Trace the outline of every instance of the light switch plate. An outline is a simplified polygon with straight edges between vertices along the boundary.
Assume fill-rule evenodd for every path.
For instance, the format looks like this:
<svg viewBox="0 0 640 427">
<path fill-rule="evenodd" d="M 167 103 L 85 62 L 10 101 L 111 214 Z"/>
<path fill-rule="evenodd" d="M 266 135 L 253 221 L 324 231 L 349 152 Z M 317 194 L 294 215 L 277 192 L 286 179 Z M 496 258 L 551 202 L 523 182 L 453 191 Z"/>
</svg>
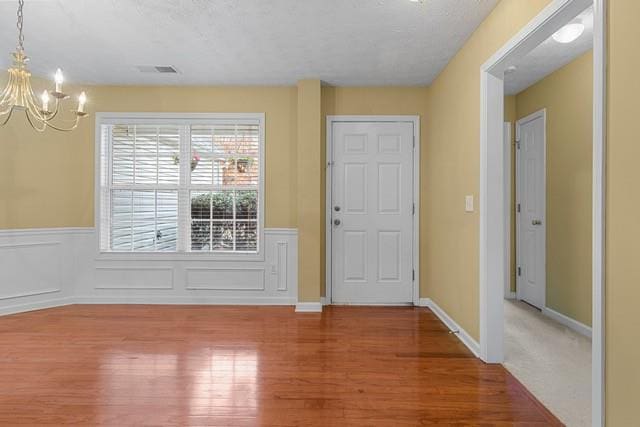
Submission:
<svg viewBox="0 0 640 427">
<path fill-rule="evenodd" d="M 468 212 L 473 212 L 474 210 L 474 196 L 472 195 L 469 195 L 465 196 L 465 211 Z"/>
</svg>

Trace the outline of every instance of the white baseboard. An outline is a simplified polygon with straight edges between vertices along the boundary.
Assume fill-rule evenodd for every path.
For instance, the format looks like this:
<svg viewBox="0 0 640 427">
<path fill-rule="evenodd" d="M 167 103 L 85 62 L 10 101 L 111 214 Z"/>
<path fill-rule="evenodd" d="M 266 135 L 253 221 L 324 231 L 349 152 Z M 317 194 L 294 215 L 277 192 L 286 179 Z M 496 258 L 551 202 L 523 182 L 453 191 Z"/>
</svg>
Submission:
<svg viewBox="0 0 640 427">
<path fill-rule="evenodd" d="M 322 308 L 323 306 L 321 302 L 298 302 L 295 307 L 295 311 L 301 313 L 322 312 Z"/>
<path fill-rule="evenodd" d="M 328 301 L 326 297 L 321 297 L 321 301 L 320 301 L 322 306 L 329 305 Z"/>
<path fill-rule="evenodd" d="M 56 298 L 42 301 L 27 303 L 18 304 L 7 306 L 0 308 L 0 316 L 8 315 L 32 311 L 51 308 L 73 304 L 74 304 L 74 297 L 63 297 L 61 298 Z"/>
<path fill-rule="evenodd" d="M 419 306 L 429 308 L 452 332 L 457 331 L 454 335 L 477 357 L 479 357 L 480 351 L 479 344 L 442 309 L 432 300 L 429 298 L 420 298 L 419 302 Z"/>
<path fill-rule="evenodd" d="M 21 229 L 4 229 L 0 230 L 0 237 L 17 237 L 19 238 L 29 236 L 60 235 L 81 234 L 90 235 L 96 231 L 93 227 L 62 227 L 58 228 L 43 228 Z"/>
<path fill-rule="evenodd" d="M 572 330 L 591 339 L 592 335 L 592 328 L 565 315 L 547 307 L 543 307 L 541 311 L 545 315 L 550 318 L 562 324 Z"/>
<path fill-rule="evenodd" d="M 78 296 L 74 298 L 74 304 L 141 304 L 160 305 L 164 304 L 169 305 L 245 305 L 249 306 L 254 305 L 294 305 L 296 301 L 286 297 L 237 297 L 205 296 L 159 296 L 155 295 L 133 296 Z"/>
<path fill-rule="evenodd" d="M 516 292 L 509 291 L 505 296 L 506 299 L 513 300 L 517 299 L 517 295 Z"/>
</svg>

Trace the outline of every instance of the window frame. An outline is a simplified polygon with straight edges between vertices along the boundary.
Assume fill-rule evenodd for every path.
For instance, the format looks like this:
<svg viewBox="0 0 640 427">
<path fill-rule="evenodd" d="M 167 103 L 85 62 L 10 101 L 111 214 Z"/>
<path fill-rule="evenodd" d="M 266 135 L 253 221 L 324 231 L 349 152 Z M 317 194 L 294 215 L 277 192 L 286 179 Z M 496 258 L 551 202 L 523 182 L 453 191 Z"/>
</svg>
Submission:
<svg viewBox="0 0 640 427">
<path fill-rule="evenodd" d="M 264 261 L 265 255 L 264 226 L 265 164 L 265 113 L 115 113 L 101 112 L 95 114 L 95 172 L 94 176 L 96 240 L 97 259 L 112 260 L 180 260 L 227 261 Z M 180 167 L 180 178 L 177 188 L 179 201 L 178 206 L 178 247 L 184 250 L 158 252 L 154 251 L 115 251 L 103 250 L 103 240 L 109 236 L 111 216 L 103 217 L 103 210 L 109 208 L 111 188 L 111 154 L 110 139 L 102 141 L 102 127 L 106 125 L 150 125 L 183 126 L 180 139 L 190 143 L 180 145 L 181 158 L 186 162 L 190 159 L 191 149 L 191 140 L 187 126 L 204 125 L 229 124 L 230 121 L 236 124 L 257 124 L 259 128 L 258 215 L 257 251 L 245 252 L 228 252 L 190 251 L 189 233 L 184 232 L 191 227 L 190 203 L 179 198 L 186 197 L 199 186 L 189 183 L 189 168 Z M 107 167 L 103 169 L 103 156 L 108 156 L 106 163 Z M 154 190 L 167 185 L 154 185 Z M 214 191 L 213 183 L 208 191 Z"/>
</svg>

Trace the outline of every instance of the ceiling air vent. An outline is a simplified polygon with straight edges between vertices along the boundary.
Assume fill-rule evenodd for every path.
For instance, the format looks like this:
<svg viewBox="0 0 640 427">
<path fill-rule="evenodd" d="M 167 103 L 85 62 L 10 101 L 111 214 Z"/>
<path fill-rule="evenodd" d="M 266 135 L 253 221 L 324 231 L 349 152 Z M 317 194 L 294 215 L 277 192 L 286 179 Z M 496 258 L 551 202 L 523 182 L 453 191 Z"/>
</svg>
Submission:
<svg viewBox="0 0 640 427">
<path fill-rule="evenodd" d="M 178 71 L 175 67 L 171 66 L 138 66 L 136 67 L 140 72 L 145 73 L 153 73 L 172 74 L 176 74 L 179 72 Z"/>
</svg>

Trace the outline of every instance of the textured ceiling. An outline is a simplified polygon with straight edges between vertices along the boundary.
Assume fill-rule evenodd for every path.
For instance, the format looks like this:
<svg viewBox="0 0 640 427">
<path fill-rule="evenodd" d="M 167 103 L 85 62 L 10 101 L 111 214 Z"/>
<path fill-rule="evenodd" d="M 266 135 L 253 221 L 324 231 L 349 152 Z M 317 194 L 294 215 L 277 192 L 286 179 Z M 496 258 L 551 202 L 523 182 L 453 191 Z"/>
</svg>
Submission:
<svg viewBox="0 0 640 427">
<path fill-rule="evenodd" d="M 303 78 L 319 78 L 332 85 L 426 85 L 432 81 L 496 4 L 498 0 L 424 0 L 421 4 L 404 0 L 84 0 L 25 0 L 25 45 L 35 75 L 49 76 L 59 65 L 71 81 L 82 83 L 111 84 L 240 85 L 290 85 Z M 16 47 L 15 12 L 17 1 L 0 0 L 0 67 L 9 65 L 9 54 Z M 143 74 L 136 67 L 149 65 L 173 65 L 181 72 L 177 75 Z"/>
<path fill-rule="evenodd" d="M 505 95 L 513 95 L 519 93 L 586 52 L 593 48 L 593 9 L 590 7 L 574 19 L 581 22 L 585 25 L 585 29 L 581 36 L 573 42 L 566 44 L 558 43 L 551 37 L 542 43 L 516 64 L 517 70 L 505 75 Z"/>
</svg>

